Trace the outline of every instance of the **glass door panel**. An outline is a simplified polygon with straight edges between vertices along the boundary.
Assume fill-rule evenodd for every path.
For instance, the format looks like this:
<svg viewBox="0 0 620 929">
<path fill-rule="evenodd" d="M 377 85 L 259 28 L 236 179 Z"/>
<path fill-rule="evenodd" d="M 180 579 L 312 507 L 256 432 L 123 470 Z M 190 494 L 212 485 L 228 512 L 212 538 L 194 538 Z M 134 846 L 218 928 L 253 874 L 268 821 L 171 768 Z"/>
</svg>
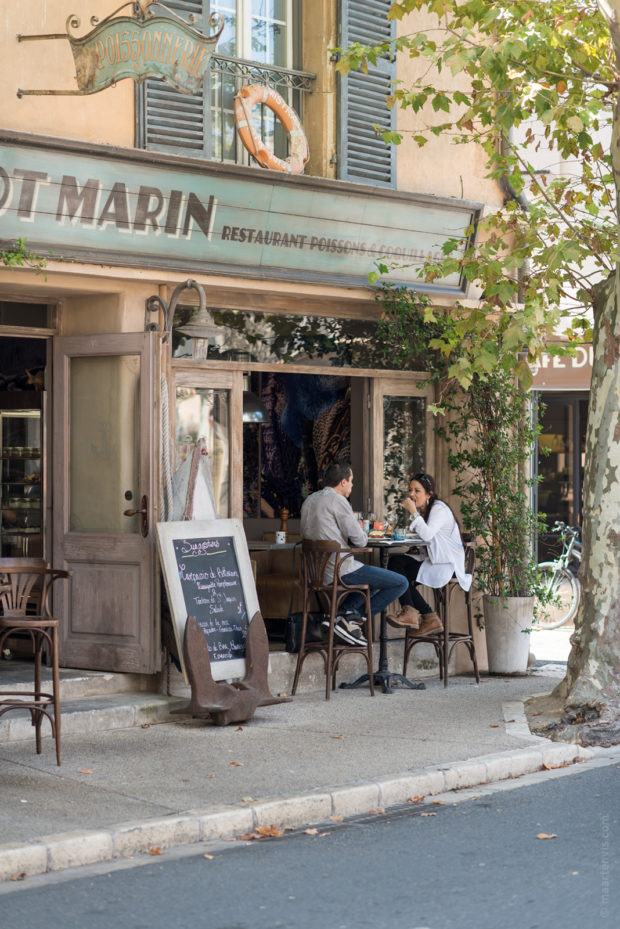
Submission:
<svg viewBox="0 0 620 929">
<path fill-rule="evenodd" d="M 383 396 L 383 417 L 384 477 L 383 491 L 384 513 L 386 520 L 389 516 L 400 517 L 399 505 L 407 488 L 411 474 L 426 470 L 426 401 L 425 397 Z"/>
<path fill-rule="evenodd" d="M 69 532 L 131 534 L 140 532 L 140 519 L 124 517 L 123 511 L 128 508 L 135 508 L 140 499 L 139 449 L 140 435 L 139 401 L 140 397 L 140 355 L 123 355 L 119 356 L 77 357 L 70 359 L 69 496 Z"/>
<path fill-rule="evenodd" d="M 230 448 L 231 424 L 230 391 L 226 389 L 201 387 L 177 386 L 175 409 L 176 416 L 175 424 L 176 469 L 180 466 L 192 452 L 199 438 L 204 438 L 211 468 L 217 515 L 220 519 L 230 516 Z"/>
</svg>

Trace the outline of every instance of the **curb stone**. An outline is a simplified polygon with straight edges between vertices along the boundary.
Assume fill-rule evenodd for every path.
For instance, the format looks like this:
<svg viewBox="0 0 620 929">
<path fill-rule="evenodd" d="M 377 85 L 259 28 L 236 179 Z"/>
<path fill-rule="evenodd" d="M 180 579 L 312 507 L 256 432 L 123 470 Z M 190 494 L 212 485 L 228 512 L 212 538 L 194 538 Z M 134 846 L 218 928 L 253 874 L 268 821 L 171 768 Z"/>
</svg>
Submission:
<svg viewBox="0 0 620 929">
<path fill-rule="evenodd" d="M 17 876 L 28 876 L 146 853 L 154 846 L 165 848 L 240 836 L 262 825 L 297 828 L 335 816 L 359 815 L 376 808 L 400 805 L 415 796 L 432 796 L 452 790 L 477 786 L 540 771 L 544 765 L 561 766 L 595 757 L 595 752 L 570 743 L 549 743 L 542 741 L 539 751 L 531 747 L 513 751 L 496 753 L 446 765 L 435 766 L 401 776 L 383 779 L 373 783 L 337 788 L 331 791 L 260 803 L 240 809 L 235 807 L 217 811 L 197 810 L 149 821 L 124 823 L 102 830 L 89 830 L 45 837 L 28 844 L 0 846 L 0 882 Z"/>
</svg>

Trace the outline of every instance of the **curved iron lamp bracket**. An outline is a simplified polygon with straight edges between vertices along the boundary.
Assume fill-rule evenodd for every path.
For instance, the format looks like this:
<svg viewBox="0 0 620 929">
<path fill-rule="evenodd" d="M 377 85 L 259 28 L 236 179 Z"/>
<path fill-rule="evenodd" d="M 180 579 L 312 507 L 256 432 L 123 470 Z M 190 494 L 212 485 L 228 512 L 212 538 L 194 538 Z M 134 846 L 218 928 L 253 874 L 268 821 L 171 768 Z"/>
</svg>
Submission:
<svg viewBox="0 0 620 929">
<path fill-rule="evenodd" d="M 202 285 L 193 279 L 188 279 L 176 286 L 168 302 L 157 294 L 146 299 L 145 331 L 162 331 L 158 321 L 153 321 L 149 314 L 162 312 L 164 317 L 164 331 L 163 342 L 167 341 L 172 329 L 174 314 L 181 295 L 186 290 L 195 290 L 199 299 L 199 311 L 206 311 L 206 294 Z"/>
</svg>

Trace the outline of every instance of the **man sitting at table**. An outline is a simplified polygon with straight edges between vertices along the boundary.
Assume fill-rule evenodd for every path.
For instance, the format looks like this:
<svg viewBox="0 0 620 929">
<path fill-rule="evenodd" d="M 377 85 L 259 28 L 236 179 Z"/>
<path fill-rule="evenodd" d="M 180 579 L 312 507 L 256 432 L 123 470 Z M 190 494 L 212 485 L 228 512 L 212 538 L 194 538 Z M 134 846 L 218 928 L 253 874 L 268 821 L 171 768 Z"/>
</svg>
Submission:
<svg viewBox="0 0 620 929">
<path fill-rule="evenodd" d="M 325 470 L 323 481 L 325 488 L 312 494 L 304 501 L 301 511 L 301 534 L 303 539 L 335 541 L 343 548 L 355 547 L 362 548 L 366 546 L 368 537 L 360 521 L 355 518 L 349 499 L 353 485 L 353 472 L 349 462 L 331 462 Z M 360 562 L 352 556 L 341 561 L 340 574 L 348 585 L 367 584 L 370 588 L 371 615 L 379 613 L 402 595 L 409 586 L 406 577 L 393 571 Z M 360 593 L 352 593 L 343 602 L 344 612 L 336 618 L 334 632 L 337 637 L 348 644 L 366 644 L 360 625 L 365 619 L 356 612 L 364 606 L 364 599 Z M 401 624 L 406 624 L 410 613 L 412 625 L 417 619 L 417 613 L 409 607 L 403 607 L 398 615 Z M 335 556 L 332 556 L 326 567 L 325 580 L 330 583 L 333 577 Z"/>
</svg>

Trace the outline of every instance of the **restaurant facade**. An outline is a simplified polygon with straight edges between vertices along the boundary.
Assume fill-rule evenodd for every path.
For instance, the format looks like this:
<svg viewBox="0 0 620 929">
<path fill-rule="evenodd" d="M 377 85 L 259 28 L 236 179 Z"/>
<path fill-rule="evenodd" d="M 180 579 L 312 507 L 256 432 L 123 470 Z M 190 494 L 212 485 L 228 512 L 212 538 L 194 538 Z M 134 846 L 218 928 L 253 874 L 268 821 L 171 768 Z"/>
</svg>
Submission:
<svg viewBox="0 0 620 929">
<path fill-rule="evenodd" d="M 102 20 L 115 11 L 115 3 L 73 2 L 78 26 L 68 24 L 64 0 L 51 0 L 34 11 L 12 8 L 5 17 L 1 68 L 7 103 L 0 133 L 0 242 L 17 261 L 0 264 L 0 403 L 2 455 L 2 557 L 43 558 L 73 573 L 57 609 L 62 619 L 62 666 L 157 675 L 162 665 L 161 592 L 155 524 L 178 515 L 178 475 L 198 447 L 206 449 L 217 516 L 241 519 L 249 541 L 263 539 L 285 522 L 294 535 L 302 502 L 315 489 L 327 461 L 349 457 L 354 469 L 353 509 L 387 518 L 415 470 L 435 472 L 443 496 L 450 497 L 449 473 L 428 418 L 432 394 L 421 372 L 397 370 L 379 334 L 381 307 L 367 278 L 378 262 L 394 266 L 389 279 L 427 291 L 434 301 L 474 298 L 458 275 L 423 286 L 416 275 L 421 261 L 455 236 L 465 245 L 486 202 L 496 203 L 502 192 L 483 177 L 483 160 L 473 153 L 458 162 L 443 141 L 424 153 L 411 144 L 387 148 L 371 126 L 380 119 L 407 132 L 413 121 L 384 108 L 391 79 L 408 77 L 410 65 L 380 64 L 368 74 L 337 78 L 332 47 L 376 39 L 390 4 L 318 0 L 314 3 L 176 0 L 156 10 L 158 16 L 177 15 L 208 35 L 210 14 L 221 14 L 224 27 L 199 94 L 187 95 L 159 80 L 121 80 L 98 93 L 75 94 L 75 70 L 61 29 L 81 35 L 92 13 Z M 233 100 L 240 87 L 257 83 L 274 87 L 299 114 L 311 154 L 303 175 L 264 169 L 251 159 L 235 132 Z M 256 111 L 256 129 L 286 159 L 286 134 L 269 109 Z M 46 65 L 33 53 L 46 42 Z"/>
</svg>

